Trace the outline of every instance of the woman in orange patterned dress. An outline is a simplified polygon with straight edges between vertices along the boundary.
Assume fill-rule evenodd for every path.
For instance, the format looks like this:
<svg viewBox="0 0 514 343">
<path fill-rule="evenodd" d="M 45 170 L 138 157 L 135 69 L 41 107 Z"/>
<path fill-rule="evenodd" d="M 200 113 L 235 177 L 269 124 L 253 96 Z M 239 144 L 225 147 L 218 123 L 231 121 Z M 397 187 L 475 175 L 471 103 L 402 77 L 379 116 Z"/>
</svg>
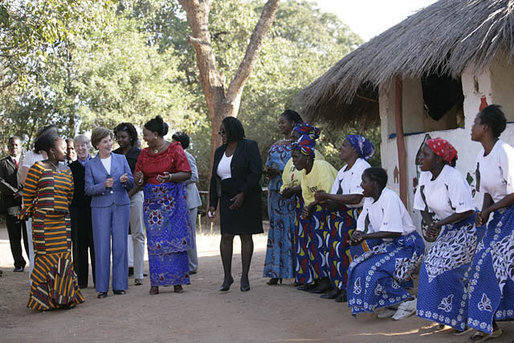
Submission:
<svg viewBox="0 0 514 343">
<path fill-rule="evenodd" d="M 79 289 L 78 283 L 71 259 L 71 230 L 69 208 L 73 195 L 73 177 L 69 168 L 63 162 L 66 156 L 66 143 L 55 131 L 39 137 L 35 143 L 36 149 L 47 153 L 49 159 L 34 163 L 28 172 L 23 192 L 24 207 L 20 216 L 24 219 L 32 216 L 32 236 L 35 257 L 34 268 L 30 278 L 32 283 L 29 300 L 27 307 L 40 311 L 61 308 L 70 308 L 85 301 Z"/>
</svg>

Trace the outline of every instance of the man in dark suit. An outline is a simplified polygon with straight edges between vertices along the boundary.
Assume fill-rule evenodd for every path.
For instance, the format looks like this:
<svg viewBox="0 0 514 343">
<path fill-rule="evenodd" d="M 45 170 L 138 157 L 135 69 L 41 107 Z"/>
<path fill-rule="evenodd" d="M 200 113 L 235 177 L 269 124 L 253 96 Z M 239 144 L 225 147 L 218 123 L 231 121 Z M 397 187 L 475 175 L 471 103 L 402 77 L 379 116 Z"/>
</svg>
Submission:
<svg viewBox="0 0 514 343">
<path fill-rule="evenodd" d="M 19 137 L 14 136 L 9 138 L 8 143 L 9 156 L 0 160 L 0 189 L 3 199 L 3 209 L 6 215 L 6 222 L 12 255 L 14 260 L 14 272 L 23 272 L 26 262 L 22 255 L 21 238 L 23 238 L 25 249 L 28 256 L 28 242 L 25 222 L 16 218 L 20 211 L 21 201 L 21 194 L 17 175 L 19 162 L 21 157 L 21 141 Z"/>
</svg>

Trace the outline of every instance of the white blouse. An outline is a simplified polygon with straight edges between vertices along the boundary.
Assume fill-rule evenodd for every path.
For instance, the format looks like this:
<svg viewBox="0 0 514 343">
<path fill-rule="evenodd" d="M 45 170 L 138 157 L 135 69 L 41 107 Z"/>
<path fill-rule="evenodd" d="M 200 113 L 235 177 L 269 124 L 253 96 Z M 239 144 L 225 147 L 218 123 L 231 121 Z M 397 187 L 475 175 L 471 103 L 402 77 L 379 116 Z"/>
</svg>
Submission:
<svg viewBox="0 0 514 343">
<path fill-rule="evenodd" d="M 495 203 L 499 201 L 509 194 L 514 192 L 514 148 L 508 144 L 498 140 L 489 154 L 485 156 L 483 147 L 478 155 L 476 162 L 475 177 L 477 191 L 490 194 Z"/>
<path fill-rule="evenodd" d="M 416 230 L 412 220 L 399 196 L 393 191 L 385 187 L 377 201 L 370 197 L 365 197 L 363 205 L 363 209 L 357 220 L 357 230 L 369 233 L 382 232 L 389 232 L 400 233 L 406 235 Z"/>
<path fill-rule="evenodd" d="M 365 160 L 359 157 L 355 162 L 351 169 L 347 169 L 347 165 L 340 169 L 334 182 L 330 194 L 343 194 L 347 195 L 352 194 L 363 194 L 363 190 L 361 186 L 362 177 L 363 171 L 370 167 L 370 164 Z M 348 205 L 346 207 L 362 207 L 362 202 L 358 204 Z"/>
<path fill-rule="evenodd" d="M 108 174 L 112 173 L 111 172 L 111 163 L 112 159 L 110 155 L 109 157 L 104 159 L 100 158 L 101 161 Z"/>
<path fill-rule="evenodd" d="M 421 172 L 418 188 L 415 194 L 413 208 L 422 211 L 428 206 L 428 211 L 434 213 L 439 220 L 446 218 L 455 213 L 462 213 L 474 209 L 471 193 L 471 189 L 467 182 L 459 171 L 451 166 L 445 165 L 442 170 L 439 176 L 433 181 L 431 172 Z M 421 193 L 423 188 L 426 204 Z"/>
<path fill-rule="evenodd" d="M 231 163 L 233 155 L 229 157 L 227 157 L 225 153 L 224 153 L 218 165 L 217 171 L 217 175 L 223 180 L 231 178 Z"/>
</svg>

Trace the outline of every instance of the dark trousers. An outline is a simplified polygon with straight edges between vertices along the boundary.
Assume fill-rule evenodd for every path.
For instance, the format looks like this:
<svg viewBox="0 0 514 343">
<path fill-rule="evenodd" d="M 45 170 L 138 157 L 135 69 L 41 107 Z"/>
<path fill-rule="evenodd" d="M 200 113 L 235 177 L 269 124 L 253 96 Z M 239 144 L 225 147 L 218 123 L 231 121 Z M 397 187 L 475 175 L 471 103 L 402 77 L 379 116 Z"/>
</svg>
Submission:
<svg viewBox="0 0 514 343">
<path fill-rule="evenodd" d="M 88 259 L 88 251 L 91 260 L 93 281 L 95 284 L 95 256 L 92 230 L 91 211 L 90 207 L 84 207 L 80 208 L 72 207 L 71 212 L 72 239 L 73 247 L 73 258 L 74 268 L 78 278 L 78 283 L 81 288 L 86 288 L 88 285 L 89 266 Z"/>
<path fill-rule="evenodd" d="M 28 242 L 26 226 L 24 221 L 18 220 L 16 216 L 6 215 L 6 223 L 10 244 L 11 251 L 13 256 L 15 268 L 25 267 L 26 263 L 22 255 L 22 251 L 21 240 L 23 236 L 24 246 L 28 257 L 29 255 Z"/>
</svg>

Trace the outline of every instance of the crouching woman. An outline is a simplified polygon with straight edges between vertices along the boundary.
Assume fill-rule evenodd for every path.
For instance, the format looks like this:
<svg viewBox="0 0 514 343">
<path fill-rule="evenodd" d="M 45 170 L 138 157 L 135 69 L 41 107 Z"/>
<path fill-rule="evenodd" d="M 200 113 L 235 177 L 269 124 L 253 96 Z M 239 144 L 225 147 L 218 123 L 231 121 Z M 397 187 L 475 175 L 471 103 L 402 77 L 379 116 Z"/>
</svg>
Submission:
<svg viewBox="0 0 514 343">
<path fill-rule="evenodd" d="M 348 300 L 348 305 L 352 310 L 353 315 L 363 312 L 372 312 L 378 308 L 390 306 L 412 299 L 405 287 L 405 281 L 410 280 L 410 275 L 423 258 L 424 248 L 423 238 L 415 231 L 415 227 L 404 205 L 396 193 L 386 187 L 387 181 L 387 173 L 383 168 L 370 167 L 363 172 L 361 185 L 365 199 L 363 205 L 363 210 L 357 221 L 357 229 L 351 237 L 350 245 L 358 245 L 363 241 L 367 241 L 368 245 L 374 246 L 371 250 L 354 259 L 349 267 L 347 292 Z"/>
</svg>

